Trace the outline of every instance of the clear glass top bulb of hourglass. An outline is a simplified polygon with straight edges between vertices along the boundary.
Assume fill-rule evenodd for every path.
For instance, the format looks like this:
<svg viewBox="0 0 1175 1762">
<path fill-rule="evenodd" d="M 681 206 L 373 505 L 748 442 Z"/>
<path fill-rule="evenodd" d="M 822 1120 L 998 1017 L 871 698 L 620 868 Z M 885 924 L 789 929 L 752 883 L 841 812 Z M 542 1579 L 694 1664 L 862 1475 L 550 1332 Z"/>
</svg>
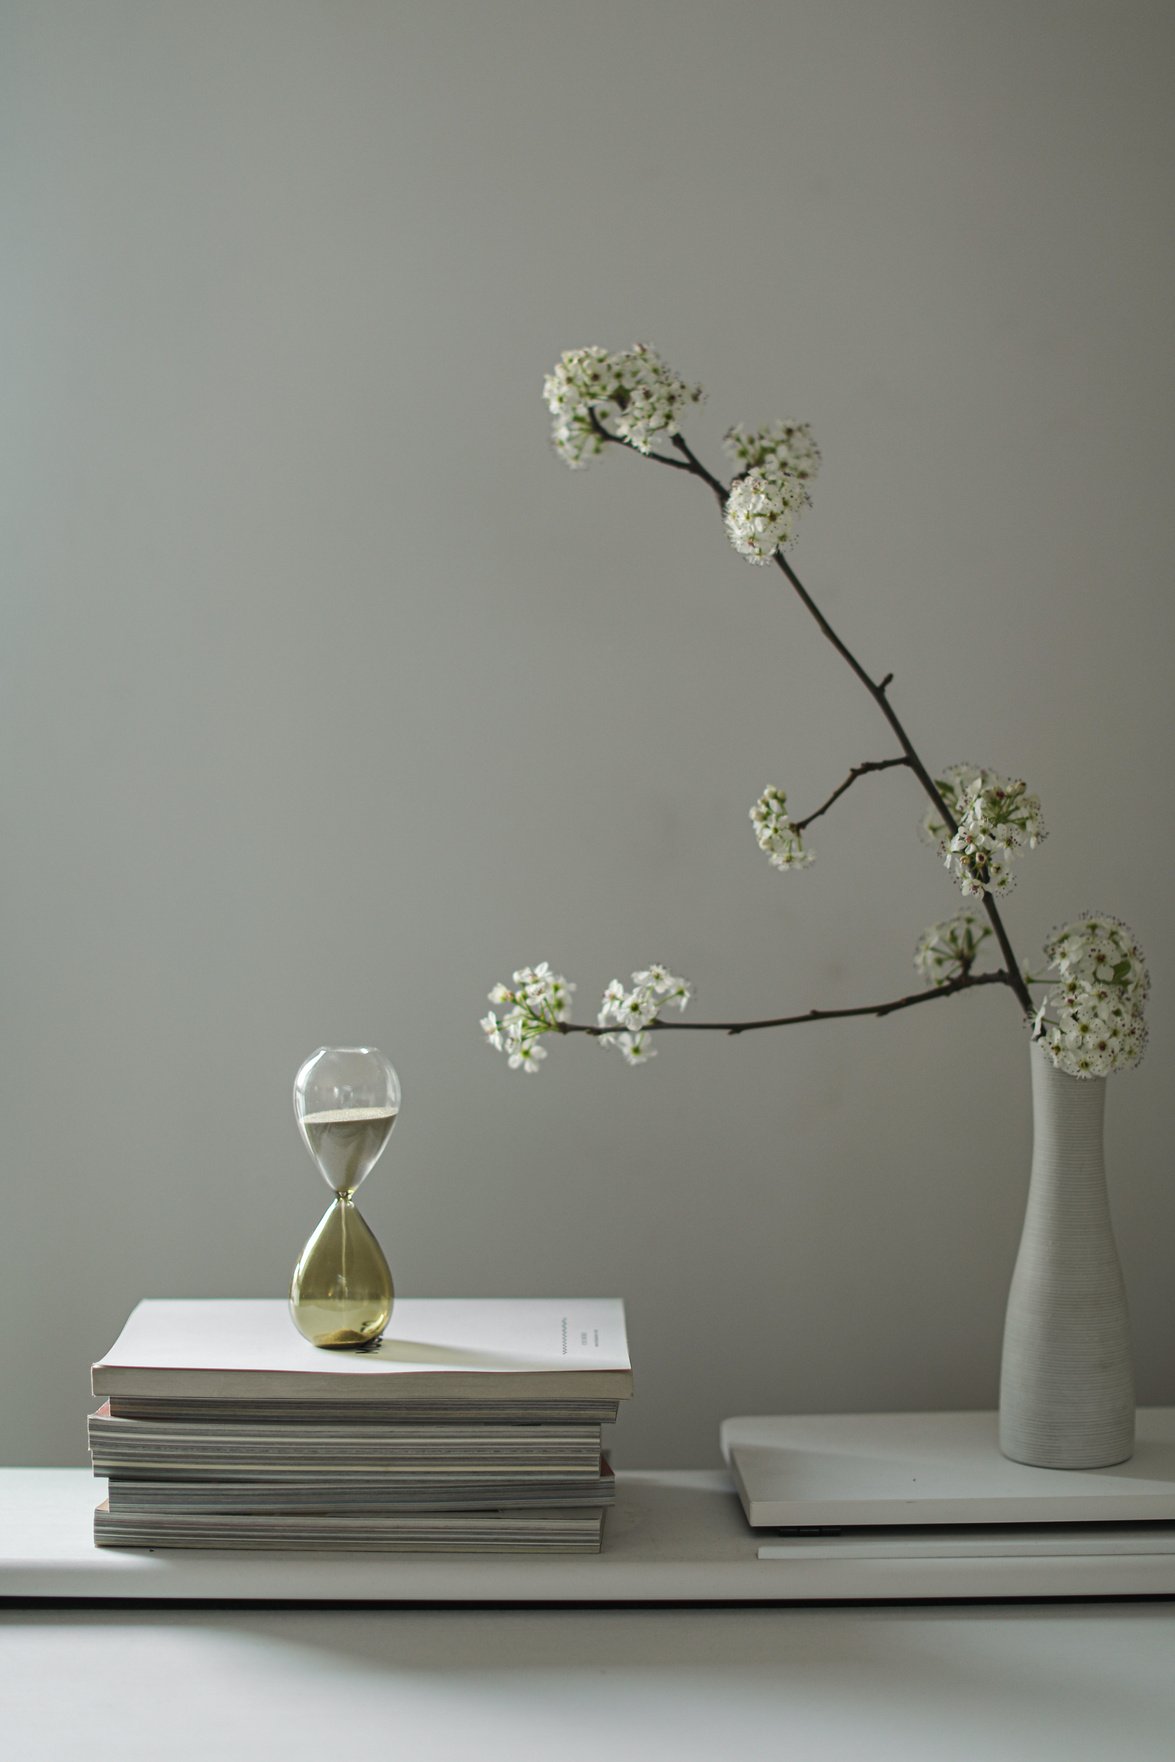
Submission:
<svg viewBox="0 0 1175 1762">
<path fill-rule="evenodd" d="M 353 1194 L 381 1155 L 398 1117 L 401 1094 L 399 1079 L 392 1065 L 379 1050 L 368 1047 L 323 1047 L 314 1052 L 300 1067 L 294 1083 L 294 1109 L 300 1135 L 328 1185 L 337 1194 Z"/>
</svg>

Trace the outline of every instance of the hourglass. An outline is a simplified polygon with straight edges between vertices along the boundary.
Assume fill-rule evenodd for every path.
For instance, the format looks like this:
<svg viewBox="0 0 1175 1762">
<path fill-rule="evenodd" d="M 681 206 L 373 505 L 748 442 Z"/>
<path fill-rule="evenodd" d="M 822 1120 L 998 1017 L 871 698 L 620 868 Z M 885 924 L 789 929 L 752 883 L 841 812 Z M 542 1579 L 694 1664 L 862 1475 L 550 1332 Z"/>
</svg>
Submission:
<svg viewBox="0 0 1175 1762">
<path fill-rule="evenodd" d="M 354 1194 L 381 1154 L 395 1124 L 400 1104 L 400 1082 L 390 1062 L 376 1048 L 319 1048 L 301 1065 L 294 1083 L 294 1109 L 299 1131 L 314 1161 L 336 1196 L 304 1247 L 292 1274 L 289 1299 L 295 1327 L 318 1348 L 359 1349 L 377 1344 L 391 1316 L 394 1294 L 391 1272 L 380 1245 L 354 1203 Z"/>
</svg>

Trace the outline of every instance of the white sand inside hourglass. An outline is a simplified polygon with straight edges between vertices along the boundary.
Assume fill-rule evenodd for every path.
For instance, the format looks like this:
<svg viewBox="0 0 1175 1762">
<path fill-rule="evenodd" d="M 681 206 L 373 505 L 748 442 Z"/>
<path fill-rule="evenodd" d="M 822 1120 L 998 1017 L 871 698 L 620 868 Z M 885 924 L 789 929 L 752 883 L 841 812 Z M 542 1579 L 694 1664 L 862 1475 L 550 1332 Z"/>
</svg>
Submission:
<svg viewBox="0 0 1175 1762">
<path fill-rule="evenodd" d="M 313 1153 L 330 1185 L 337 1192 L 351 1192 L 359 1185 L 378 1157 L 396 1121 L 398 1110 L 394 1108 L 351 1107 L 313 1113 L 303 1116 L 302 1124 Z"/>
</svg>

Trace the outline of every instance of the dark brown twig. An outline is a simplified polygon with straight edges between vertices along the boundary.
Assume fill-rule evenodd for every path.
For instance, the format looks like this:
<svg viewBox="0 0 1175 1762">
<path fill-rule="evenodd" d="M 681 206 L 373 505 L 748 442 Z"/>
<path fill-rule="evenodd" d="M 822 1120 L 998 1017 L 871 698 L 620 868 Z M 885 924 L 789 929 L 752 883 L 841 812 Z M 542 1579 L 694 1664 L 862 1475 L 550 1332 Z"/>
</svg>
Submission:
<svg viewBox="0 0 1175 1762">
<path fill-rule="evenodd" d="M 891 672 L 878 682 L 873 679 L 829 623 L 781 552 L 775 551 L 774 560 L 826 637 L 856 675 L 877 704 L 896 737 L 908 764 L 952 836 L 957 830 L 957 825 L 931 775 L 921 759 L 886 694 L 893 677 Z M 984 892 L 983 905 L 1007 967 L 1006 979 L 1025 1014 L 1033 1014 L 1033 1005 L 1000 914 L 991 894 Z M 724 511 L 728 493 L 725 487 L 697 458 L 681 435 L 674 435 L 673 442 L 691 472 L 708 485 Z"/>
<path fill-rule="evenodd" d="M 883 760 L 865 761 L 853 767 L 847 778 L 818 809 L 801 821 L 793 822 L 795 830 L 801 833 L 817 819 L 823 815 L 860 777 L 869 773 L 909 765 L 909 758 L 905 754 Z"/>
<path fill-rule="evenodd" d="M 730 1022 L 705 1022 L 656 1019 L 637 1032 L 670 1031 L 720 1032 L 732 1036 L 756 1030 L 818 1021 L 856 1017 L 884 1017 L 915 1005 L 952 995 L 967 989 L 994 984 L 1012 985 L 1011 975 L 1004 970 L 978 975 L 967 974 L 936 987 L 877 1005 L 859 1006 L 823 1010 L 815 1009 L 799 1014 L 766 1019 Z M 562 1035 L 578 1033 L 597 1038 L 629 1031 L 621 1023 L 602 1026 L 560 1022 L 555 1026 Z"/>
</svg>

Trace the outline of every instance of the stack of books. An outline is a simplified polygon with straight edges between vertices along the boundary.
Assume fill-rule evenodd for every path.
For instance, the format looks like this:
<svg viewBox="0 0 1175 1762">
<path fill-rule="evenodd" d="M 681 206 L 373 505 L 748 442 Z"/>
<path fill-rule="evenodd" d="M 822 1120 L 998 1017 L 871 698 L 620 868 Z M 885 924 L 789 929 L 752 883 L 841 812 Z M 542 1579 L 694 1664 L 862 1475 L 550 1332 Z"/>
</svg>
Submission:
<svg viewBox="0 0 1175 1762">
<path fill-rule="evenodd" d="M 144 1300 L 136 1307 L 111 1351 L 92 1368 L 92 1390 L 102 1403 L 88 1422 L 94 1473 L 108 1478 L 108 1496 L 95 1510 L 95 1541 L 100 1546 L 494 1552 L 598 1552 L 615 1481 L 602 1449 L 602 1431 L 633 1391 L 623 1306 L 619 1300 L 457 1299 L 397 1299 L 388 1332 L 377 1346 L 359 1352 L 318 1350 L 298 1334 L 281 1299 Z"/>
</svg>

